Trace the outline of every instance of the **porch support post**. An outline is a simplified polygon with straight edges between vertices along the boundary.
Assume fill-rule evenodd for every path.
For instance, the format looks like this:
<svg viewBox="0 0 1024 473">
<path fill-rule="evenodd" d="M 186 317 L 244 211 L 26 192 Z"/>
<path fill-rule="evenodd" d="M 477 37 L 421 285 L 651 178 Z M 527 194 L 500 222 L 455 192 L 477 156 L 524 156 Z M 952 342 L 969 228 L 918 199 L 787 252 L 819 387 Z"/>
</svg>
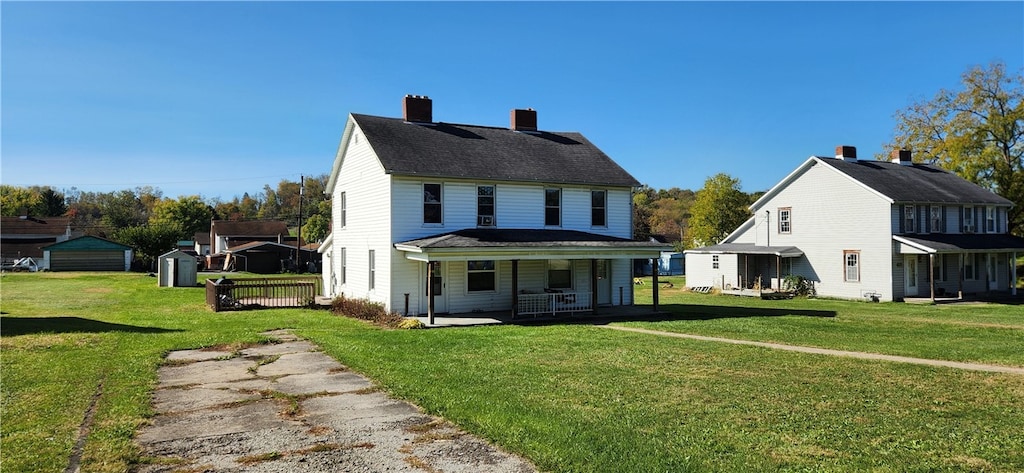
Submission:
<svg viewBox="0 0 1024 473">
<path fill-rule="evenodd" d="M 653 309 L 654 312 L 658 312 L 659 300 L 659 284 L 658 279 L 659 273 L 658 264 L 653 261 L 652 268 Z"/>
<path fill-rule="evenodd" d="M 1017 281 L 1018 277 L 1017 272 L 1017 263 L 1016 265 L 1017 257 L 1017 253 L 1013 252 L 1011 255 L 1011 259 L 1009 263 L 1011 267 L 1011 295 L 1016 297 L 1017 293 Z"/>
<path fill-rule="evenodd" d="M 776 284 L 779 286 L 775 289 L 780 292 L 782 288 L 781 277 L 781 255 L 777 255 L 777 273 Z"/>
<path fill-rule="evenodd" d="M 744 253 L 744 279 L 741 284 L 740 290 L 746 289 L 746 287 L 749 283 L 749 263 L 748 259 L 749 255 Z"/>
<path fill-rule="evenodd" d="M 958 300 L 963 300 L 963 289 L 964 271 L 964 267 L 965 253 L 958 253 Z"/>
<path fill-rule="evenodd" d="M 597 275 L 598 264 L 597 259 L 590 259 L 591 283 L 591 298 L 592 314 L 596 315 L 598 313 L 597 296 L 598 274 Z"/>
<path fill-rule="evenodd" d="M 512 270 L 511 268 L 512 274 L 512 317 L 515 318 L 518 313 L 518 270 L 519 260 L 512 260 Z"/>
<path fill-rule="evenodd" d="M 430 325 L 434 325 L 435 309 L 433 278 L 433 274 L 435 266 L 437 263 L 433 261 L 429 261 L 427 264 L 427 279 L 428 323 Z"/>
<path fill-rule="evenodd" d="M 935 290 L 934 271 L 934 267 L 935 253 L 929 253 L 929 276 L 930 294 L 930 298 L 933 303 L 935 302 Z"/>
</svg>

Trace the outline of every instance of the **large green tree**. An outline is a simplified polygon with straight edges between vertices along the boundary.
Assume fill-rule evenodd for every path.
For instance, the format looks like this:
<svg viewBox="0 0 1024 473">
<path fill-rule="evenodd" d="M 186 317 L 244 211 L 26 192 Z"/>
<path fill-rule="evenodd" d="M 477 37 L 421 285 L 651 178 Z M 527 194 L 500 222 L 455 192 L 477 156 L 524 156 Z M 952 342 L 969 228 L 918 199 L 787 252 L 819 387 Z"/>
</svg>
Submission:
<svg viewBox="0 0 1024 473">
<path fill-rule="evenodd" d="M 198 196 L 181 196 L 177 200 L 169 199 L 164 199 L 154 206 L 153 212 L 148 223 L 155 225 L 169 224 L 173 223 L 179 226 L 182 232 L 182 238 L 190 239 L 196 233 L 209 231 L 214 212 L 213 208 L 206 203 Z"/>
<path fill-rule="evenodd" d="M 748 208 L 751 198 L 741 190 L 740 181 L 724 173 L 719 173 L 707 179 L 703 188 L 696 193 L 693 204 L 690 208 L 689 231 L 686 240 L 686 248 L 692 248 L 715 244 L 719 242 L 749 218 L 751 214 Z"/>
<path fill-rule="evenodd" d="M 932 99 L 919 101 L 895 114 L 896 124 L 894 137 L 885 149 L 912 149 L 915 162 L 932 162 L 1013 201 L 1015 205 L 1009 212 L 1009 227 L 1014 234 L 1024 236 L 1024 169 L 1021 164 L 1024 151 L 1024 83 L 1021 73 L 1008 73 L 1003 63 L 993 63 L 986 67 L 977 66 L 969 69 L 961 76 L 961 87 L 956 90 L 940 90 Z M 888 159 L 888 156 L 880 155 L 878 159 Z"/>
<path fill-rule="evenodd" d="M 181 227 L 173 223 L 145 225 L 131 226 L 117 229 L 112 232 L 112 240 L 130 246 L 135 249 L 136 257 L 141 260 L 147 269 L 151 271 L 155 269 L 155 261 L 163 253 L 175 249 L 182 233 Z"/>
</svg>

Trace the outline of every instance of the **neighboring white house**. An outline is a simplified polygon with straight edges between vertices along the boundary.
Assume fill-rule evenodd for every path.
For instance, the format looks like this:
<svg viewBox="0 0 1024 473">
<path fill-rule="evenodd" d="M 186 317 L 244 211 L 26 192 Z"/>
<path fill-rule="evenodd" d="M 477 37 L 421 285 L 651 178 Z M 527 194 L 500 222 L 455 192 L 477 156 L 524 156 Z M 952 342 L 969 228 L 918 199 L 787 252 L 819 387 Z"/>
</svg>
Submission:
<svg viewBox="0 0 1024 473">
<path fill-rule="evenodd" d="M 751 288 L 759 279 L 763 287 L 780 288 L 780 279 L 790 274 L 803 276 L 814 282 L 817 295 L 844 298 L 874 298 L 887 301 L 915 297 L 958 296 L 968 293 L 1008 292 L 1016 296 L 1016 255 L 1024 251 L 1024 239 L 1008 234 L 1007 213 L 1013 202 L 933 165 L 913 164 L 909 150 L 896 153 L 892 161 L 857 160 L 855 147 L 839 146 L 834 159 L 812 156 L 749 207 L 754 215 L 719 244 L 686 251 L 687 287 Z"/>
<path fill-rule="evenodd" d="M 510 310 L 517 315 L 591 310 L 597 305 L 632 305 L 632 258 L 657 258 L 666 247 L 656 243 L 631 240 L 631 192 L 640 183 L 579 133 L 539 131 L 534 110 L 512 110 L 510 128 L 433 122 L 431 99 L 419 96 L 405 96 L 402 119 L 353 114 L 348 117 L 326 190 L 332 197 L 332 232 L 321 246 L 325 295 L 363 298 L 383 303 L 388 309 L 408 315 Z"/>
</svg>

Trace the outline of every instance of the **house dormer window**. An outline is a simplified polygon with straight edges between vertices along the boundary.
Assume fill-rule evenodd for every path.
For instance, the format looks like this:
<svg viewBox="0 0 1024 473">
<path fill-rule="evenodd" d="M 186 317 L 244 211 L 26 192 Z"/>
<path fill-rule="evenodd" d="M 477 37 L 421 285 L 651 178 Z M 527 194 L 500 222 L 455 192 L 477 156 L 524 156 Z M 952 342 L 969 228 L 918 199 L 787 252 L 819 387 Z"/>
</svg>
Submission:
<svg viewBox="0 0 1024 473">
<path fill-rule="evenodd" d="M 975 208 L 972 206 L 963 206 L 962 233 L 973 233 L 976 231 L 975 220 Z"/>
<path fill-rule="evenodd" d="M 929 231 L 933 233 L 941 233 L 943 230 L 943 222 L 942 213 L 943 207 L 935 205 L 930 206 L 930 227 Z"/>
<path fill-rule="evenodd" d="M 914 205 L 904 205 L 904 233 L 915 233 L 916 225 L 916 211 Z"/>
<path fill-rule="evenodd" d="M 496 225 L 495 212 L 495 187 L 488 185 L 477 186 L 477 225 L 481 227 L 492 227 Z"/>
<path fill-rule="evenodd" d="M 791 208 L 778 208 L 778 232 L 781 234 L 787 234 L 791 233 Z"/>
<path fill-rule="evenodd" d="M 423 224 L 440 224 L 443 222 L 442 217 L 442 198 L 441 200 L 442 185 L 435 183 L 423 183 Z"/>
<path fill-rule="evenodd" d="M 607 226 L 607 198 L 606 191 L 602 190 L 595 190 L 591 192 L 592 198 L 592 226 L 597 227 L 603 227 Z"/>
<path fill-rule="evenodd" d="M 545 226 L 561 226 L 561 189 L 553 188 L 545 189 Z"/>
<path fill-rule="evenodd" d="M 993 206 L 988 206 L 986 209 L 986 214 L 985 229 L 986 233 L 996 233 L 996 208 Z"/>
</svg>

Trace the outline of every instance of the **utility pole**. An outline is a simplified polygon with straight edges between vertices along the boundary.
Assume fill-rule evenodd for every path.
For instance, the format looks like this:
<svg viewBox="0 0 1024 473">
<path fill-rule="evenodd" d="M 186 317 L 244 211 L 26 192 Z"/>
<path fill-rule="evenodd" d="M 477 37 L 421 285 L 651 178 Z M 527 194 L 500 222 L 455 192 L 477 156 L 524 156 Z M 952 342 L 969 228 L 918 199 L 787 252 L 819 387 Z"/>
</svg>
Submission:
<svg viewBox="0 0 1024 473">
<path fill-rule="evenodd" d="M 304 191 L 304 177 L 300 174 L 300 185 L 299 200 L 298 225 L 296 245 L 296 270 L 298 273 L 302 273 L 301 253 L 302 217 L 302 203 Z"/>
</svg>

